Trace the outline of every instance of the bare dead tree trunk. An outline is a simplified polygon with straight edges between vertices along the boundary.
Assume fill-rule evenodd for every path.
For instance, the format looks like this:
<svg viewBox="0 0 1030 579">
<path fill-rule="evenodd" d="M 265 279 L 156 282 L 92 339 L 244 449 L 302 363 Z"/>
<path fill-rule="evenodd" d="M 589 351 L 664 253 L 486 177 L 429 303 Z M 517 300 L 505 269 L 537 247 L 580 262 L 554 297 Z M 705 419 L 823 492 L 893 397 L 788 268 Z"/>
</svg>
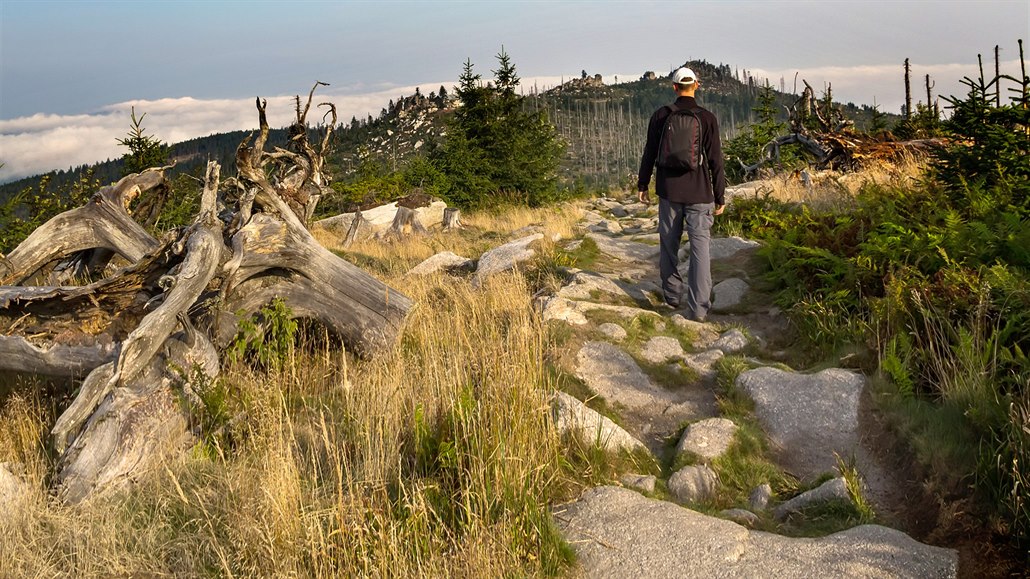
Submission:
<svg viewBox="0 0 1030 579">
<path fill-rule="evenodd" d="M 1000 46 L 996 45 L 994 50 L 995 62 L 995 72 L 996 94 L 996 107 L 1001 107 L 1001 96 L 1000 83 L 1001 79 L 1000 68 Z"/>
<path fill-rule="evenodd" d="M 927 102 L 927 114 L 933 114 L 934 108 L 932 102 L 932 95 L 931 91 L 935 84 L 936 83 L 931 84 L 930 74 L 925 74 L 925 83 Z"/>
<path fill-rule="evenodd" d="M 910 67 L 909 60 L 907 57 L 904 62 L 904 67 L 905 75 L 904 73 L 905 93 L 905 107 L 904 116 L 907 121 L 911 118 L 911 98 L 910 75 Z"/>
</svg>

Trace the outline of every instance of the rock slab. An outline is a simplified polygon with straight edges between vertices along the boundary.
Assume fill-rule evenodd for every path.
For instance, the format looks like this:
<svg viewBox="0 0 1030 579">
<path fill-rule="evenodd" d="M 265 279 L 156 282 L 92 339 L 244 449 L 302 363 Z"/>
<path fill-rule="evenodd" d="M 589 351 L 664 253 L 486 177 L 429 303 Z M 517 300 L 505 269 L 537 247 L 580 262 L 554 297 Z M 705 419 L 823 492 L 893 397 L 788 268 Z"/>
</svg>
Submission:
<svg viewBox="0 0 1030 579">
<path fill-rule="evenodd" d="M 574 431 L 578 431 L 585 441 L 610 451 L 623 450 L 647 449 L 642 443 L 608 418 L 596 412 L 577 399 L 562 392 L 556 392 L 553 404 L 555 427 L 562 433 Z"/>
<path fill-rule="evenodd" d="M 635 410 L 640 410 L 650 408 L 657 404 L 664 408 L 671 403 L 671 396 L 654 385 L 648 376 L 644 373 L 631 356 L 616 346 L 603 342 L 587 342 L 578 353 L 576 375 L 582 380 L 595 392 L 607 400 Z"/>
<path fill-rule="evenodd" d="M 783 466 L 801 478 L 813 478 L 822 473 L 833 470 L 836 465 L 835 454 L 846 456 L 857 454 L 859 446 L 858 429 L 859 400 L 865 384 L 864 377 L 856 373 L 840 369 L 828 369 L 813 375 L 800 374 L 767 367 L 742 372 L 735 384 L 754 400 L 756 416 L 777 449 Z"/>
<path fill-rule="evenodd" d="M 798 512 L 815 505 L 835 501 L 852 502 L 844 477 L 837 477 L 826 482 L 816 488 L 805 492 L 776 507 L 773 511 L 774 517 L 778 520 L 786 519 L 790 514 Z"/>
<path fill-rule="evenodd" d="M 472 267 L 473 261 L 449 251 L 445 251 L 436 254 L 428 258 L 411 269 L 408 273 L 410 275 L 428 275 L 442 271 L 450 271 Z"/>
<path fill-rule="evenodd" d="M 664 336 L 654 336 L 641 349 L 641 357 L 651 363 L 658 364 L 666 362 L 671 360 L 682 359 L 685 353 L 679 341 L 675 338 Z"/>
<path fill-rule="evenodd" d="M 599 487 L 585 491 L 578 501 L 555 509 L 554 517 L 565 538 L 576 550 L 584 577 L 662 578 L 759 577 L 796 578 L 823 577 L 955 577 L 957 573 L 957 555 L 955 551 L 921 544 L 899 531 L 875 525 L 865 525 L 821 538 L 789 538 L 751 530 L 733 522 L 704 515 L 668 502 L 647 498 L 631 490 L 615 487 Z"/>
<path fill-rule="evenodd" d="M 724 311 L 735 307 L 740 304 L 744 296 L 750 288 L 746 282 L 738 278 L 731 278 L 716 284 L 713 288 L 714 298 L 712 306 L 712 311 Z"/>
<path fill-rule="evenodd" d="M 513 269 L 517 264 L 531 259 L 536 255 L 536 251 L 530 247 L 533 243 L 543 239 L 543 234 L 538 233 L 508 243 L 486 252 L 480 257 L 473 282 L 473 287 L 479 287 L 486 278 L 492 275 Z"/>
</svg>

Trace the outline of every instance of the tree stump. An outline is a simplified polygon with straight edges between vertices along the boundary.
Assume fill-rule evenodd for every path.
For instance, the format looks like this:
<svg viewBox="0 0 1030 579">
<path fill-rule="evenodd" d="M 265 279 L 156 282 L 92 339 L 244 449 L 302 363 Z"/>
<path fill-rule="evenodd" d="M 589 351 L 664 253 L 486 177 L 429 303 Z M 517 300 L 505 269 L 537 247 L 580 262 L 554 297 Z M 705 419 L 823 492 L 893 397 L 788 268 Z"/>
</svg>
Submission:
<svg viewBox="0 0 1030 579">
<path fill-rule="evenodd" d="M 238 178 L 226 181 L 228 193 L 221 195 L 218 163 L 209 162 L 199 213 L 192 224 L 164 243 L 155 239 L 128 213 L 132 200 L 144 192 L 166 184 L 164 167 L 135 174 L 97 192 L 85 206 L 61 214 L 42 225 L 0 262 L 0 371 L 30 372 L 83 380 L 77 397 L 59 417 L 50 437 L 60 457 L 54 479 L 56 494 L 71 503 L 120 487 L 191 443 L 187 400 L 197 400 L 197 390 L 219 373 L 219 353 L 230 344 L 240 322 L 278 297 L 294 315 L 319 321 L 350 350 L 366 358 L 394 344 L 413 302 L 318 244 L 305 226 L 329 181 L 324 162 L 336 117 L 335 106 L 323 103 L 332 119 L 317 150 L 308 141 L 306 120 L 317 82 L 303 107 L 299 96 L 289 149 L 264 150 L 269 130 L 263 100 L 256 101 L 261 131 L 246 138 L 236 151 Z M 82 286 L 66 285 L 71 263 L 91 263 L 92 271 L 102 271 L 93 258 L 99 255 L 104 263 L 116 254 L 131 264 L 102 279 Z"/>
<path fill-rule="evenodd" d="M 448 207 L 444 209 L 443 218 L 443 228 L 446 230 L 458 228 L 462 227 L 460 220 L 460 210 L 456 208 Z"/>
</svg>

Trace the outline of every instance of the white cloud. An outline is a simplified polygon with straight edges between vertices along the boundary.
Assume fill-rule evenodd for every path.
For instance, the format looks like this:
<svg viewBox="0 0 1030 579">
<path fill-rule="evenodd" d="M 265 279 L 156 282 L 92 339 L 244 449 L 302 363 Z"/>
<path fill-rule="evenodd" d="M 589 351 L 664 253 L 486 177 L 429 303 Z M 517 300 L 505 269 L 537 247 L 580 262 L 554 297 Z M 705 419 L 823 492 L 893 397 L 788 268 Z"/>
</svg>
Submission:
<svg viewBox="0 0 1030 579">
<path fill-rule="evenodd" d="M 182 97 L 151 100 L 137 100 L 108 105 L 91 114 L 69 115 L 41 114 L 0 121 L 0 160 L 4 165 L 0 170 L 0 183 L 53 170 L 60 170 L 120 157 L 126 151 L 115 141 L 126 136 L 130 126 L 130 111 L 133 106 L 138 114 L 147 114 L 142 124 L 148 134 L 168 143 L 175 143 L 212 134 L 240 130 L 257 130 L 258 118 L 253 97 L 234 99 L 201 99 Z M 359 94 L 348 94 L 346 89 L 319 88 L 313 104 L 329 101 L 337 105 L 339 122 L 346 123 L 353 117 L 363 118 L 369 114 L 376 116 L 389 100 L 414 93 L 416 86 L 427 95 L 443 86 L 450 92 L 456 82 L 444 81 L 397 87 Z M 292 122 L 295 116 L 293 96 L 268 97 L 267 114 L 270 127 L 283 127 Z M 562 77 L 524 78 L 523 86 L 529 88 L 535 83 L 541 90 L 557 85 Z M 321 123 L 325 108 L 312 109 L 308 117 L 309 123 Z"/>
<path fill-rule="evenodd" d="M 138 114 L 146 114 L 142 124 L 148 134 L 170 144 L 212 134 L 238 130 L 257 130 L 258 118 L 253 98 L 229 99 L 199 99 L 183 97 L 152 100 L 136 100 L 109 105 L 92 114 L 74 115 L 39 114 L 8 120 L 0 120 L 0 161 L 5 165 L 0 171 L 0 181 L 8 181 L 53 170 L 58 170 L 120 157 L 125 150 L 115 141 L 126 136 L 130 126 L 130 111 L 133 106 Z M 363 117 L 369 114 L 376 114 L 391 99 L 414 91 L 414 86 L 358 95 L 316 93 L 314 103 L 329 101 L 336 104 L 340 122 L 348 122 L 351 116 Z M 294 120 L 294 96 L 278 96 L 268 98 L 267 111 L 269 126 L 282 128 Z M 309 122 L 320 123 L 325 108 L 313 109 L 308 115 Z M 439 89 L 439 82 L 432 88 L 422 87 L 427 91 Z"/>
</svg>

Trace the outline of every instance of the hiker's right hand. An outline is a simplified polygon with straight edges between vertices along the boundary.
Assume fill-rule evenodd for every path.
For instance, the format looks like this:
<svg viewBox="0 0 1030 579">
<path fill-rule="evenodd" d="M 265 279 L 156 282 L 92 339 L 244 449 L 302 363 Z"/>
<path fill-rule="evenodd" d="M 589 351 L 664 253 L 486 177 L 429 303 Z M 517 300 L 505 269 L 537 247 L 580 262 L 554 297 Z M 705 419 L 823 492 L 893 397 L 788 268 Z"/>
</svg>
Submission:
<svg viewBox="0 0 1030 579">
<path fill-rule="evenodd" d="M 649 204 L 649 193 L 647 190 L 638 191 L 638 200 L 642 203 Z"/>
</svg>

